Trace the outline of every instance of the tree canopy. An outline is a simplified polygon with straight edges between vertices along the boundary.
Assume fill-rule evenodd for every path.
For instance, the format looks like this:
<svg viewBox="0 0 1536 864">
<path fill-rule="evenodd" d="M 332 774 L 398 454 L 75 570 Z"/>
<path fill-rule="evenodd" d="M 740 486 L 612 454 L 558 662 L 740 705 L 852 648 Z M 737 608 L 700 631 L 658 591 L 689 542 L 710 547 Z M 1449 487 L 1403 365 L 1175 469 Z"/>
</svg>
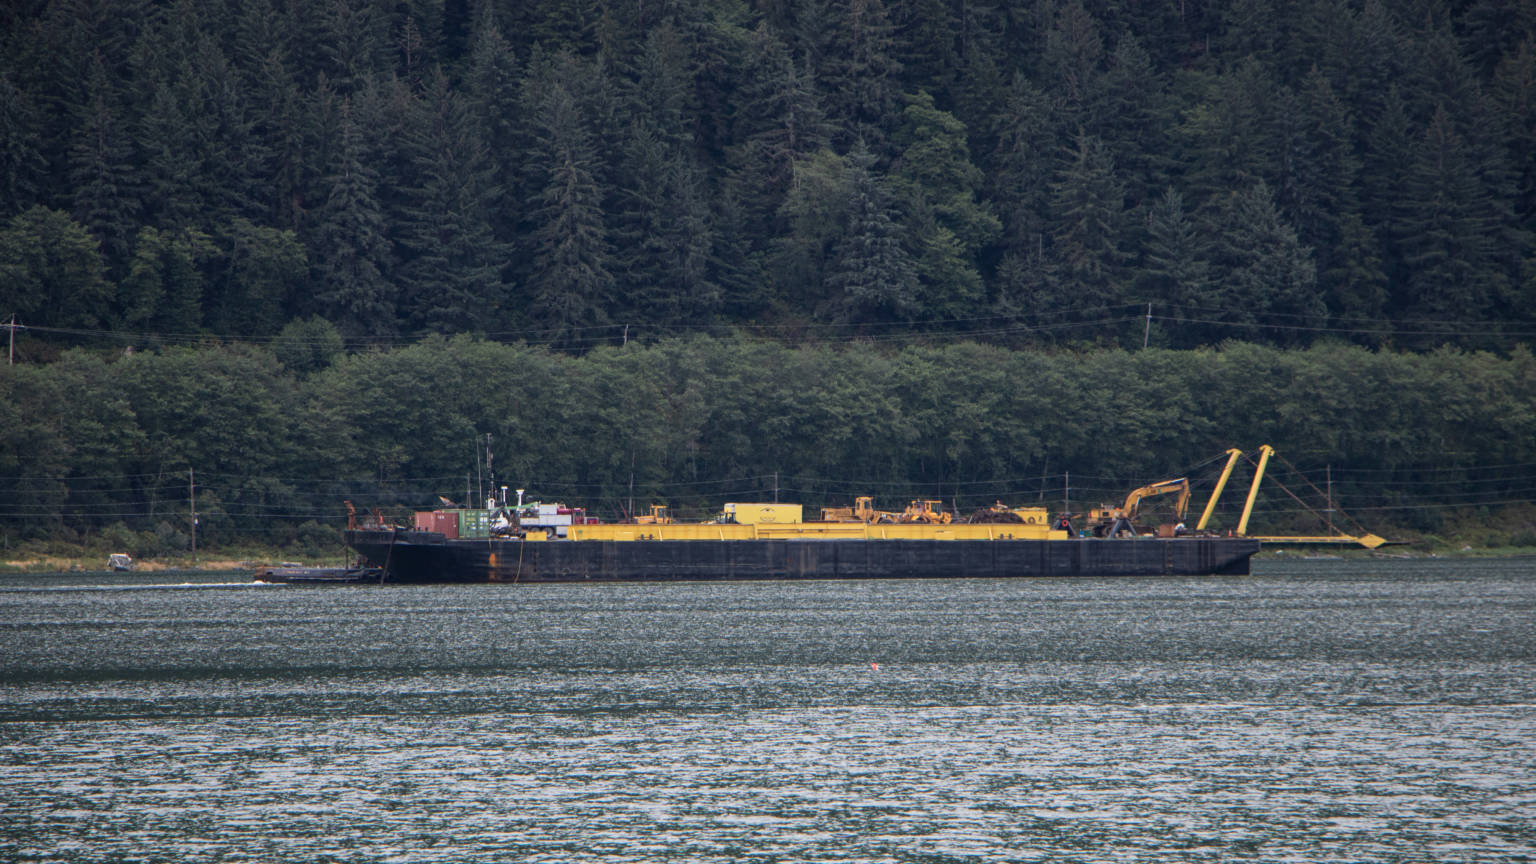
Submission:
<svg viewBox="0 0 1536 864">
<path fill-rule="evenodd" d="M 577 348 L 743 324 L 945 327 L 1017 347 L 1041 341 L 989 318 L 1037 324 L 1064 309 L 1076 310 L 1070 341 L 1106 345 L 1135 338 L 1109 323 L 1150 302 L 1165 345 L 1190 348 L 1234 337 L 1291 346 L 1325 337 L 1419 349 L 1447 336 L 1502 350 L 1536 324 L 1536 60 L 1536 18 L 1495 0 L 1394 5 L 1367 0 L 1149 7 L 1064 0 L 988 3 L 893 0 L 681 3 L 614 7 L 582 1 L 434 3 L 331 0 L 315 4 L 55 0 L 15 5 L 5 14 L 0 69 L 0 308 L 37 325 L 270 339 L 289 321 L 324 315 L 353 343 L 471 332 Z"/>
</svg>

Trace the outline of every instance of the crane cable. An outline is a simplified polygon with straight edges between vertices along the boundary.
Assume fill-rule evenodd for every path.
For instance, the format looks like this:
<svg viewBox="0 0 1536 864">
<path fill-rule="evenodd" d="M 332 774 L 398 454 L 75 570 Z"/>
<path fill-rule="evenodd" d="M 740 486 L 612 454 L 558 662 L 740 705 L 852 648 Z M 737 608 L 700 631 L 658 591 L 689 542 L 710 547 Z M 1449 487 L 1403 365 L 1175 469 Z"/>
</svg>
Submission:
<svg viewBox="0 0 1536 864">
<path fill-rule="evenodd" d="M 1271 459 L 1277 458 L 1294 473 L 1302 476 L 1304 481 L 1316 492 L 1321 496 L 1325 494 L 1319 489 L 1296 467 L 1277 452 L 1271 451 Z M 1280 480 L 1274 479 L 1275 484 L 1302 507 L 1314 515 L 1319 515 L 1317 510 L 1309 505 L 1287 487 Z M 1354 525 L 1360 534 L 1369 533 L 1366 528 L 1349 514 L 1341 509 L 1335 508 L 1337 512 Z M 1245 458 L 1251 464 L 1255 464 L 1252 459 L 1245 454 Z"/>
</svg>

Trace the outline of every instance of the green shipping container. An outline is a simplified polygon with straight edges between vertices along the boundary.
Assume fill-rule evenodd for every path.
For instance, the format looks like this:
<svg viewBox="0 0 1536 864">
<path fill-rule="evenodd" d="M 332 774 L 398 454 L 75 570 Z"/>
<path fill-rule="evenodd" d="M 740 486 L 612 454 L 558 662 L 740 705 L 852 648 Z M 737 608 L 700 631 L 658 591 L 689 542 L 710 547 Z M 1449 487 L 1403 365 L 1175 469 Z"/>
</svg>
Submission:
<svg viewBox="0 0 1536 864">
<path fill-rule="evenodd" d="M 488 537 L 490 533 L 491 517 L 491 511 L 481 509 L 469 510 L 457 510 L 459 517 L 459 537 L 464 538 L 481 538 Z"/>
</svg>

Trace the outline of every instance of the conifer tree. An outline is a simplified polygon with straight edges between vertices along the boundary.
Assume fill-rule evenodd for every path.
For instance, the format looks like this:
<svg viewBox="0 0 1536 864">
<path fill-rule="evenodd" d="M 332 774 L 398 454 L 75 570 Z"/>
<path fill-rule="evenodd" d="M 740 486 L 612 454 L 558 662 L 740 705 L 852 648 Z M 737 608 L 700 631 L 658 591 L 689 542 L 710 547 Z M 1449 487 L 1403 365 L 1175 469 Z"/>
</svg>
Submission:
<svg viewBox="0 0 1536 864">
<path fill-rule="evenodd" d="M 879 158 L 885 154 L 885 143 L 892 120 L 897 115 L 898 75 L 901 67 L 894 55 L 893 29 L 882 0 L 849 0 L 840 25 L 833 31 L 819 79 L 827 94 L 829 120 L 839 130 L 834 141 L 846 147 L 860 140 Z"/>
<path fill-rule="evenodd" d="M 1368 131 L 1359 185 L 1362 202 L 1362 219 L 1374 234 L 1381 250 L 1382 267 L 1390 286 L 1403 284 L 1404 274 L 1399 243 L 1406 229 L 1399 225 L 1401 209 L 1397 202 L 1402 188 L 1403 171 L 1417 159 L 1416 137 L 1403 99 L 1395 87 L 1389 89 L 1383 98 L 1380 115 Z"/>
<path fill-rule="evenodd" d="M 1217 239 L 1213 249 L 1212 299 L 1215 313 L 1226 321 L 1272 325 L 1277 329 L 1252 331 L 1257 339 L 1272 335 L 1277 342 L 1293 344 L 1304 343 L 1310 338 L 1307 328 L 1322 326 L 1327 313 L 1316 287 L 1316 271 L 1310 250 L 1299 243 L 1294 229 L 1286 223 L 1274 203 L 1272 192 L 1262 180 L 1245 190 L 1229 193 L 1219 201 L 1206 228 Z"/>
<path fill-rule="evenodd" d="M 134 185 L 131 142 L 115 106 L 103 58 L 99 54 L 93 64 L 89 85 L 90 101 L 79 119 L 79 129 L 72 142 L 70 179 L 73 190 L 72 210 L 77 221 L 91 229 L 100 242 L 109 272 L 120 275 L 128 257 L 140 207 Z"/>
<path fill-rule="evenodd" d="M 383 59 L 388 53 L 389 36 L 388 22 L 379 15 L 377 6 L 367 0 L 324 0 L 324 15 L 320 22 L 321 32 L 320 48 L 326 61 L 322 71 L 342 95 L 351 94 L 360 81 L 373 76 L 386 67 Z"/>
<path fill-rule="evenodd" d="M 1149 298 L 1182 307 L 1207 307 L 1212 303 L 1210 275 L 1209 247 L 1204 230 L 1186 213 L 1181 193 L 1169 186 L 1152 205 L 1148 214 L 1147 238 L 1144 253 L 1142 285 Z"/>
<path fill-rule="evenodd" d="M 1105 142 L 1125 183 L 1127 202 L 1132 208 L 1140 205 L 1165 187 L 1171 162 L 1168 156 L 1167 130 L 1172 126 L 1172 108 L 1164 91 L 1164 83 L 1139 39 L 1127 34 L 1118 43 L 1109 58 L 1108 67 L 1101 79 L 1095 114 L 1085 126 L 1086 130 Z"/>
<path fill-rule="evenodd" d="M 1245 188 L 1264 176 L 1273 159 L 1265 122 L 1266 108 L 1275 85 L 1266 70 L 1250 58 L 1239 63 L 1233 71 L 1211 80 L 1204 100 L 1185 113 L 1183 121 L 1174 132 L 1185 148 L 1181 158 L 1189 167 L 1184 179 L 1189 200 L 1198 207 L 1234 188 Z"/>
<path fill-rule="evenodd" d="M 1021 73 L 1014 77 L 1008 97 L 995 121 L 997 126 L 992 135 L 998 142 L 985 167 L 989 180 L 984 194 L 1000 215 L 1003 228 L 1001 244 L 1004 256 L 1018 262 L 1033 261 L 1035 270 L 1045 267 L 1043 252 L 1048 231 L 1047 214 L 1053 163 L 1063 144 L 1057 133 L 1058 127 L 1047 96 L 1032 85 Z"/>
<path fill-rule="evenodd" d="M 401 207 L 394 215 L 398 259 L 397 280 L 402 292 L 400 310 L 413 329 L 451 333 L 475 329 L 493 329 L 499 322 L 504 299 L 501 273 L 508 257 L 493 237 L 489 224 L 490 203 L 500 192 L 491 184 L 491 169 L 479 131 L 463 99 L 452 91 L 444 74 L 439 69 L 424 97 L 412 103 L 402 144 L 412 170 Z"/>
<path fill-rule="evenodd" d="M 359 130 L 348 109 L 343 108 L 341 124 L 341 140 L 337 163 L 329 180 L 330 191 L 319 216 L 315 254 L 318 282 L 314 307 L 351 339 L 385 338 L 396 331 L 395 288 L 390 282 L 391 256 L 377 194 L 377 180 Z"/>
<path fill-rule="evenodd" d="M 522 118 L 518 93 L 519 71 L 510 44 L 504 37 L 491 4 L 485 4 L 472 32 L 465 88 L 478 124 L 484 131 L 488 163 L 492 173 L 489 181 L 502 192 L 488 202 L 493 233 L 499 242 L 509 243 L 514 240 L 524 194 L 520 181 L 519 131 Z"/>
<path fill-rule="evenodd" d="M 888 13 L 892 26 L 892 53 L 903 69 L 902 78 L 909 90 L 921 90 L 938 95 L 947 100 L 960 65 L 959 48 L 961 22 L 957 20 L 955 6 L 947 0 L 897 0 L 889 5 Z"/>
<path fill-rule="evenodd" d="M 845 231 L 836 244 L 834 259 L 826 277 L 828 318 L 845 323 L 908 319 L 919 309 L 916 292 L 914 261 L 902 243 L 903 228 L 887 185 L 873 170 L 874 156 L 860 144 L 848 159 L 849 183 L 848 221 Z"/>
<path fill-rule="evenodd" d="M 1126 222 L 1123 187 L 1116 174 L 1112 159 L 1101 141 L 1080 132 L 1073 146 L 1065 151 L 1063 162 L 1050 186 L 1052 194 L 1051 209 L 1054 218 L 1053 255 L 1062 289 L 1075 299 L 1074 305 L 1089 305 L 1113 302 L 1121 284 L 1125 259 L 1123 238 Z"/>
<path fill-rule="evenodd" d="M 739 199 L 746 227 L 760 250 L 782 227 L 773 220 L 793 182 L 795 163 L 828 144 L 825 119 L 812 81 L 790 55 L 782 41 L 764 26 L 759 26 L 750 36 L 736 122 L 739 144 L 729 152 L 730 182 Z"/>
<path fill-rule="evenodd" d="M 611 249 L 603 216 L 602 195 L 595 178 L 596 155 L 572 94 L 558 83 L 530 96 L 534 140 L 527 164 L 537 172 L 526 210 L 534 246 L 525 295 L 530 317 L 544 330 L 540 337 L 553 344 L 578 345 L 592 334 L 588 328 L 608 323 L 615 283 L 611 268 Z"/>
<path fill-rule="evenodd" d="M 1432 117 L 1414 161 L 1408 166 L 1397 208 L 1398 244 L 1407 275 L 1403 303 L 1413 316 L 1435 320 L 1480 320 L 1486 316 L 1499 283 L 1499 274 L 1491 259 L 1496 228 L 1485 215 L 1479 198 L 1482 192 L 1474 167 L 1469 163 L 1463 138 L 1455 130 L 1448 111 L 1439 108 Z"/>
<path fill-rule="evenodd" d="M 216 332 L 266 334 L 275 333 L 281 328 L 294 304 L 293 300 L 307 285 L 308 261 L 306 251 L 294 232 L 255 224 L 243 218 L 236 218 L 222 233 L 219 244 L 224 251 L 221 276 L 225 283 L 215 294 L 218 299 L 207 304 L 207 321 Z"/>
<path fill-rule="evenodd" d="M 1072 0 L 1058 7 L 1046 39 L 1043 59 L 1049 81 L 1057 88 L 1067 116 L 1073 124 L 1086 126 L 1093 123 L 1097 101 L 1100 95 L 1104 46 L 1097 22 L 1079 0 Z"/>
<path fill-rule="evenodd" d="M 37 200 L 41 181 L 46 171 L 46 162 L 40 149 L 42 140 L 40 120 L 35 107 L 8 75 L 0 72 L 0 217 L 9 217 L 28 207 Z"/>
<path fill-rule="evenodd" d="M 1490 92 L 1507 124 L 1505 145 L 1514 178 L 1514 211 L 1519 224 L 1527 231 L 1536 230 L 1536 37 L 1522 42 L 1517 51 L 1507 56 L 1496 70 Z"/>
<path fill-rule="evenodd" d="M 849 159 L 839 156 L 829 148 L 824 148 L 795 163 L 793 180 L 776 217 L 785 228 L 772 241 L 766 262 L 773 286 L 773 300 L 792 309 L 815 309 L 824 303 L 829 262 L 834 246 L 845 233 L 852 194 L 849 184 L 855 172 L 848 166 Z"/>
</svg>

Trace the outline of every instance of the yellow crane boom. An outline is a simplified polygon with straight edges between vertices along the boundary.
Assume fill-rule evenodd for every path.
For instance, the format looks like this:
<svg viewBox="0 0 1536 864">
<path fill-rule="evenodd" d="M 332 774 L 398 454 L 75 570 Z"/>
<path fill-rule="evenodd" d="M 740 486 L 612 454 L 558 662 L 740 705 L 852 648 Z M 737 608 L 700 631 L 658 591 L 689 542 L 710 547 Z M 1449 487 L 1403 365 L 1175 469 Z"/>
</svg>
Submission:
<svg viewBox="0 0 1536 864">
<path fill-rule="evenodd" d="M 1389 541 L 1369 532 L 1358 535 L 1341 534 L 1314 536 L 1263 536 L 1247 535 L 1247 529 L 1260 485 L 1271 457 L 1276 452 L 1270 445 L 1262 445 L 1259 450 L 1259 457 L 1235 535 L 1240 536 L 1251 536 L 1267 544 L 1356 544 L 1373 550 Z M 1235 448 L 1227 451 L 1228 459 L 1209 500 L 1196 527 L 1196 532 L 1205 530 L 1208 522 L 1242 452 Z"/>
<path fill-rule="evenodd" d="M 1242 451 L 1235 448 L 1227 450 L 1228 460 L 1213 490 L 1210 498 L 1196 526 L 1196 531 L 1204 531 L 1214 511 L 1216 504 L 1223 492 L 1226 484 L 1232 473 L 1237 461 L 1242 455 Z"/>
</svg>

